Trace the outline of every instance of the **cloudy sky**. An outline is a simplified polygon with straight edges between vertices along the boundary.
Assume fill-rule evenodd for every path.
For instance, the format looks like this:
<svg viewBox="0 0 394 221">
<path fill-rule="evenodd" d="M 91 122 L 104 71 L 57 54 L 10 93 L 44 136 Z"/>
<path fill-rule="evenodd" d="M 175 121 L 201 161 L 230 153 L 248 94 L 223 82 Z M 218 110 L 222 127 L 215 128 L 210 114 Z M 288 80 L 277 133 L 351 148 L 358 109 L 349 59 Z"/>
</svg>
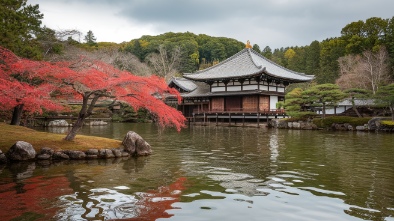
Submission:
<svg viewBox="0 0 394 221">
<path fill-rule="evenodd" d="M 371 17 L 390 18 L 394 17 L 394 0 L 237 0 L 102 0 L 29 0 L 28 4 L 39 4 L 40 10 L 44 15 L 43 24 L 55 30 L 76 29 L 85 34 L 91 29 L 99 42 L 118 42 L 129 41 L 145 35 L 156 35 L 168 32 L 192 32 L 196 34 L 205 34 L 213 36 L 233 38 L 243 42 L 249 40 L 253 44 L 258 44 L 262 48 L 269 45 L 272 49 L 281 47 L 309 45 L 314 40 L 320 41 L 330 37 L 340 36 L 341 29 L 346 25 L 354 21 L 365 20 Z"/>
</svg>

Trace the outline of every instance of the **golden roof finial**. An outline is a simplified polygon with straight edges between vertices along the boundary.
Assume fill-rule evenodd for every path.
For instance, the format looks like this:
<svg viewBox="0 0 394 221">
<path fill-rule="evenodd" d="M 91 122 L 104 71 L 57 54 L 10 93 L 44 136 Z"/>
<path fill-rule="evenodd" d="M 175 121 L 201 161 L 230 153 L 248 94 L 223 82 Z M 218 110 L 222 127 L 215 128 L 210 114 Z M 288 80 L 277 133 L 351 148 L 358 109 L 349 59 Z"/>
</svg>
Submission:
<svg viewBox="0 0 394 221">
<path fill-rule="evenodd" d="M 247 42 L 245 48 L 252 48 L 252 47 L 249 40 L 247 40 Z"/>
</svg>

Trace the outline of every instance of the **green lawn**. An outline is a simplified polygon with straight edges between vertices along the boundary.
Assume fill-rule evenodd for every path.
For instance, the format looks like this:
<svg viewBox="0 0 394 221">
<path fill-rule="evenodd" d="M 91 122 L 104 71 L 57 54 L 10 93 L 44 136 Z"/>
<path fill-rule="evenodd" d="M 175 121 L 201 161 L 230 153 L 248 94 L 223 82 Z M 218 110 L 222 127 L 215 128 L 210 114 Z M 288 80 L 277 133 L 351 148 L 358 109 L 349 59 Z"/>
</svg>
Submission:
<svg viewBox="0 0 394 221">
<path fill-rule="evenodd" d="M 74 141 L 66 141 L 62 139 L 66 136 L 63 134 L 56 134 L 52 133 L 40 132 L 34 130 L 26 127 L 9 125 L 4 123 L 0 123 L 0 149 L 5 153 L 17 141 L 24 141 L 32 144 L 36 151 L 40 150 L 43 147 L 48 147 L 57 150 L 85 150 L 93 148 L 116 148 L 121 146 L 121 141 L 106 138 L 90 136 L 77 135 Z"/>
</svg>

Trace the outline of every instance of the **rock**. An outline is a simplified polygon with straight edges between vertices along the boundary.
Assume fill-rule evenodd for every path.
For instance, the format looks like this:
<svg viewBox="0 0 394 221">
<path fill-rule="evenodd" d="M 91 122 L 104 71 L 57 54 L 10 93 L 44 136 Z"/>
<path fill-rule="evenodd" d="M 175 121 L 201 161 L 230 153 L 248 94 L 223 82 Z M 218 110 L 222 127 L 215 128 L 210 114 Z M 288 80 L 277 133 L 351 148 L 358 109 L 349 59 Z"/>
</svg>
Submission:
<svg viewBox="0 0 394 221">
<path fill-rule="evenodd" d="M 90 149 L 85 152 L 87 156 L 88 155 L 99 155 L 99 150 L 97 149 Z"/>
<path fill-rule="evenodd" d="M 101 121 L 92 121 L 90 122 L 90 126 L 101 126 L 109 124 L 108 123 L 104 121 L 100 120 Z"/>
<path fill-rule="evenodd" d="M 277 128 L 287 128 L 288 126 L 287 121 L 283 119 L 271 119 L 268 124 L 268 127 Z"/>
<path fill-rule="evenodd" d="M 123 151 L 122 153 L 122 157 L 129 157 L 131 155 L 127 152 Z"/>
<path fill-rule="evenodd" d="M 55 160 L 67 160 L 71 158 L 68 156 L 68 155 L 61 151 L 58 151 L 53 153 L 52 158 Z"/>
<path fill-rule="evenodd" d="M 129 131 L 124 138 L 122 142 L 126 152 L 130 153 L 130 155 L 135 156 L 140 156 L 149 155 L 152 153 L 151 146 L 139 135 L 135 132 L 133 131 Z"/>
<path fill-rule="evenodd" d="M 66 151 L 65 153 L 71 158 L 69 159 L 78 160 L 85 159 L 86 155 L 84 152 L 80 151 Z"/>
<path fill-rule="evenodd" d="M 90 154 L 91 155 L 86 155 L 86 159 L 98 159 L 98 155 L 94 155 Z"/>
<path fill-rule="evenodd" d="M 38 160 L 47 160 L 51 159 L 52 155 L 46 154 L 38 154 L 36 158 Z"/>
<path fill-rule="evenodd" d="M 110 158 L 114 158 L 115 156 L 113 153 L 110 149 L 101 149 L 100 151 L 99 149 L 99 154 L 100 158 L 106 158 L 104 159 Z"/>
<path fill-rule="evenodd" d="M 332 130 L 335 130 L 344 131 L 349 129 L 344 125 L 346 124 L 343 124 L 333 123 L 331 127 Z"/>
<path fill-rule="evenodd" d="M 356 126 L 356 130 L 358 131 L 362 131 L 366 130 L 365 126 Z"/>
<path fill-rule="evenodd" d="M 12 161 L 24 161 L 34 159 L 36 155 L 36 152 L 31 144 L 23 141 L 17 141 L 9 150 L 6 154 L 7 158 Z"/>
<path fill-rule="evenodd" d="M 292 126 L 294 127 L 292 128 L 299 129 L 300 129 L 301 125 L 299 122 L 293 122 Z"/>
<path fill-rule="evenodd" d="M 287 127 L 289 128 L 293 128 L 293 122 L 287 122 Z"/>
<path fill-rule="evenodd" d="M 38 155 L 46 154 L 52 156 L 54 152 L 54 150 L 48 147 L 43 147 L 43 149 L 42 147 L 38 153 Z"/>
<path fill-rule="evenodd" d="M 48 123 L 48 127 L 68 127 L 69 125 L 67 121 L 65 120 L 53 120 L 55 121 L 51 121 Z"/>
<path fill-rule="evenodd" d="M 119 149 L 113 148 L 112 151 L 114 156 L 118 158 L 121 157 L 122 157 L 122 151 Z"/>
<path fill-rule="evenodd" d="M 7 158 L 5 154 L 0 150 L 0 164 L 6 164 L 7 162 Z"/>
<path fill-rule="evenodd" d="M 389 128 L 384 128 L 384 126 L 379 122 L 382 121 L 387 120 L 391 120 L 391 118 L 375 117 L 377 118 L 372 118 L 372 119 L 368 121 L 368 129 L 371 130 L 378 130 L 378 131 L 380 130 L 384 131 Z"/>
</svg>

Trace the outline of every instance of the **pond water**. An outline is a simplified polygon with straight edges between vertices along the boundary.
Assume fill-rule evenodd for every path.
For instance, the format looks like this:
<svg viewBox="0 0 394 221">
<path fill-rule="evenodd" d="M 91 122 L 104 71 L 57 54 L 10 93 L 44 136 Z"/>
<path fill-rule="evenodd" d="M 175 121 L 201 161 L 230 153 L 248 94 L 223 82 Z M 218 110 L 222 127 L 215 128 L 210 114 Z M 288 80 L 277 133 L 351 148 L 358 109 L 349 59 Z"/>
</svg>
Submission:
<svg viewBox="0 0 394 221">
<path fill-rule="evenodd" d="M 394 220 L 394 135 L 382 133 L 281 130 L 262 128 L 219 127 L 211 126 L 192 126 L 179 133 L 172 130 L 160 131 L 152 124 L 130 124 L 114 123 L 106 126 L 85 127 L 81 133 L 120 139 L 130 130 L 137 131 L 153 148 L 153 155 L 145 157 L 124 159 L 80 161 L 66 161 L 48 165 L 39 163 L 15 164 L 0 168 L 0 220 L 192 220 L 224 220 L 229 221 L 252 220 Z"/>
</svg>

